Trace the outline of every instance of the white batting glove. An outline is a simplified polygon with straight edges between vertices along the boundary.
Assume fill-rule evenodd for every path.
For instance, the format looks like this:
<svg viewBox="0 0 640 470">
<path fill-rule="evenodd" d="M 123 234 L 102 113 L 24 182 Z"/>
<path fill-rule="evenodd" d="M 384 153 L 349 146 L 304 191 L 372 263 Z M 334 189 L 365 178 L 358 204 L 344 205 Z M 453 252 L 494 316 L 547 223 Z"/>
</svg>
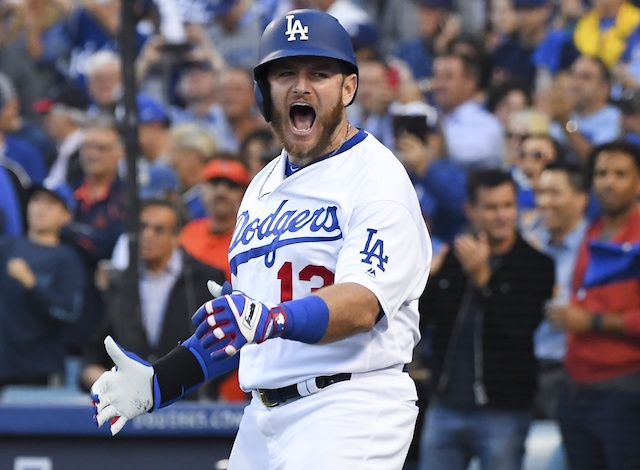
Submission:
<svg viewBox="0 0 640 470">
<path fill-rule="evenodd" d="M 91 393 L 95 412 L 94 419 L 99 427 L 110 420 L 110 430 L 112 435 L 116 434 L 123 428 L 127 421 L 152 409 L 154 404 L 153 393 L 154 371 L 152 366 L 135 355 L 121 348 L 111 337 L 107 336 L 104 342 L 107 352 L 116 365 L 109 371 L 104 372 L 91 388 Z"/>
</svg>

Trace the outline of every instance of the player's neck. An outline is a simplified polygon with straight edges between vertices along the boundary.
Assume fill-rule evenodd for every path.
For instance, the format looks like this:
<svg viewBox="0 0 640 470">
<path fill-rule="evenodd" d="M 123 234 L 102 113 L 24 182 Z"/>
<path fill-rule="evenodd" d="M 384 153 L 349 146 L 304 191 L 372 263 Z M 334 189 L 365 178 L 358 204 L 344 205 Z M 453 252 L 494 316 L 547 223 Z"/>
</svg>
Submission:
<svg viewBox="0 0 640 470">
<path fill-rule="evenodd" d="M 334 133 L 334 137 L 332 140 L 332 145 L 319 155 L 296 155 L 289 153 L 288 154 L 289 161 L 294 165 L 298 167 L 303 167 L 322 157 L 330 158 L 332 156 L 336 154 L 346 141 L 358 132 L 358 130 L 352 126 L 346 119 L 337 129 Z"/>
</svg>

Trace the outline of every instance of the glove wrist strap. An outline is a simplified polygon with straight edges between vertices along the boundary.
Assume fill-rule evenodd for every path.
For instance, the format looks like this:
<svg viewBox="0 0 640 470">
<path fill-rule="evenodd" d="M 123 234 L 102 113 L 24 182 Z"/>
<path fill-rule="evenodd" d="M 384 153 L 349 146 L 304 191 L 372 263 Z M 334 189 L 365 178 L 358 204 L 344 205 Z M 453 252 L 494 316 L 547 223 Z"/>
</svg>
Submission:
<svg viewBox="0 0 640 470">
<path fill-rule="evenodd" d="M 317 343 L 325 336 L 329 322 L 329 309 L 325 301 L 317 295 L 310 295 L 300 299 L 285 302 L 279 305 L 286 312 L 287 320 L 287 324 L 285 329 L 282 334 L 282 338 L 289 339 L 311 344 Z"/>
<path fill-rule="evenodd" d="M 205 381 L 203 370 L 197 358 L 187 349 L 181 346 L 178 346 L 166 355 L 153 364 L 155 373 L 154 384 L 154 409 L 161 408 L 168 405 L 181 398 L 186 392 Z"/>
</svg>

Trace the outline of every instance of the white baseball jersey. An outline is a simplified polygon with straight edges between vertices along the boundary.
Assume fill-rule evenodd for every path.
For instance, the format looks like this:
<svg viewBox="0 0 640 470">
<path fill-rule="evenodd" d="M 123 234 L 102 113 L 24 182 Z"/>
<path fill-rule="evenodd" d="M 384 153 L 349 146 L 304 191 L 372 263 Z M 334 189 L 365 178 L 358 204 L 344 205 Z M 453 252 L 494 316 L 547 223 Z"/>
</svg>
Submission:
<svg viewBox="0 0 640 470">
<path fill-rule="evenodd" d="M 258 388 L 278 388 L 319 376 L 348 372 L 355 373 L 398 367 L 411 361 L 413 349 L 419 339 L 418 300 L 426 284 L 431 258 L 431 244 L 413 186 L 403 166 L 391 152 L 372 136 L 362 130 L 344 144 L 335 155 L 312 164 L 285 178 L 285 151 L 253 179 L 244 196 L 229 251 L 233 287 L 260 301 L 274 303 L 303 298 L 321 287 L 350 281 L 366 287 L 376 295 L 383 313 L 372 331 L 327 344 L 315 345 L 279 338 L 270 339 L 261 344 L 248 344 L 241 349 L 239 373 L 241 387 L 246 391 Z"/>
</svg>

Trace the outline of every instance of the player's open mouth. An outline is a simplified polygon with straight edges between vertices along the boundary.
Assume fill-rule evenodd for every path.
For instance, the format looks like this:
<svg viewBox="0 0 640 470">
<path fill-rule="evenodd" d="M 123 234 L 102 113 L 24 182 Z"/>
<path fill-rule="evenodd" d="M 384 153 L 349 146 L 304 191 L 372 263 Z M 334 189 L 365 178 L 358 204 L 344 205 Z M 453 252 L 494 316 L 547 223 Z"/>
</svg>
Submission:
<svg viewBox="0 0 640 470">
<path fill-rule="evenodd" d="M 302 102 L 296 102 L 291 105 L 289 114 L 291 123 L 294 130 L 298 135 L 306 135 L 310 133 L 316 117 L 316 112 L 310 104 Z"/>
</svg>

